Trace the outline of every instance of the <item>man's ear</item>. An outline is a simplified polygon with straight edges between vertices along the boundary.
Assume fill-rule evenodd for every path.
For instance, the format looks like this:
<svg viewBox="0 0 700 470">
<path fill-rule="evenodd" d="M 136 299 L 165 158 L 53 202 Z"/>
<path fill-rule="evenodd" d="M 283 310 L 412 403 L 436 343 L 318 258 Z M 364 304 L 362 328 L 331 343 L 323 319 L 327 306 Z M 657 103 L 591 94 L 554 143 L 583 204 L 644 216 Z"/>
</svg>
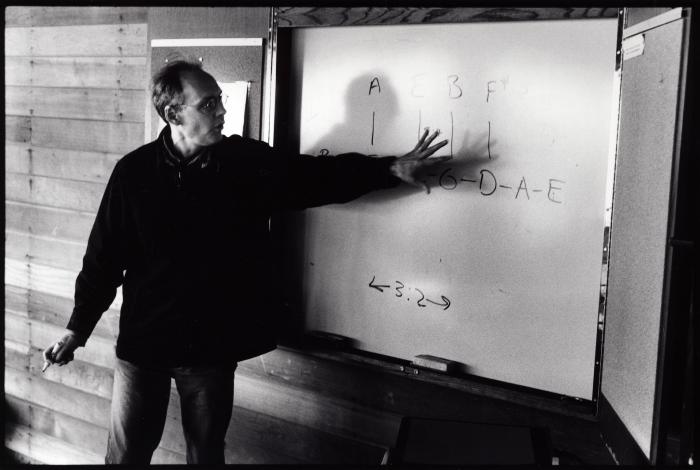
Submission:
<svg viewBox="0 0 700 470">
<path fill-rule="evenodd" d="M 177 112 L 173 106 L 169 105 L 167 105 L 164 110 L 165 118 L 166 116 L 166 121 L 171 124 L 178 125 L 181 123 L 180 117 L 179 117 Z"/>
</svg>

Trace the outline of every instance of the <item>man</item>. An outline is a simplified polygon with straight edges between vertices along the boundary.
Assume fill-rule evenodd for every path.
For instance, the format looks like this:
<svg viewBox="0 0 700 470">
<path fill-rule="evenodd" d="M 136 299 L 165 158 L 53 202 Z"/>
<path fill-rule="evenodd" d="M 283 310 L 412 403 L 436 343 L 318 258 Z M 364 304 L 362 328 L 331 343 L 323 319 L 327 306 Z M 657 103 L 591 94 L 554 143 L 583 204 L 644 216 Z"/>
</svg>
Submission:
<svg viewBox="0 0 700 470">
<path fill-rule="evenodd" d="M 420 171 L 448 157 L 426 159 L 448 141 L 430 146 L 438 134 L 425 132 L 413 151 L 401 157 L 373 158 L 357 154 L 323 157 L 288 155 L 252 139 L 222 136 L 225 111 L 217 82 L 197 64 L 181 61 L 164 66 L 153 78 L 152 99 L 159 116 L 168 123 L 157 139 L 124 156 L 116 165 L 108 183 L 92 229 L 82 267 L 76 281 L 75 306 L 64 336 L 44 351 L 45 365 L 69 363 L 77 346 L 84 346 L 96 323 L 115 297 L 117 286 L 124 284 L 106 463 L 148 463 L 163 433 L 172 376 L 180 396 L 188 463 L 224 463 L 224 439 L 232 411 L 234 372 L 238 362 L 275 349 L 274 306 L 268 288 L 270 258 L 268 220 L 271 212 L 348 201 L 375 189 L 394 187 L 402 181 L 417 185 Z"/>
</svg>

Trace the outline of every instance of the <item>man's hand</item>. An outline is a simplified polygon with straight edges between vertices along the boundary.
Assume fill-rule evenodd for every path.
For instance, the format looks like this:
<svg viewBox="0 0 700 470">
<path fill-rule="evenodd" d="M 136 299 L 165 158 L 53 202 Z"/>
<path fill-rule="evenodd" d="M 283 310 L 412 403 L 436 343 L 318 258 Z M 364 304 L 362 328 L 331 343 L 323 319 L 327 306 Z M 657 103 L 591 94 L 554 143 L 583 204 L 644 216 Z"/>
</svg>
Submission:
<svg viewBox="0 0 700 470">
<path fill-rule="evenodd" d="M 60 339 L 44 350 L 43 355 L 45 362 L 41 372 L 45 371 L 48 366 L 52 364 L 64 365 L 73 360 L 74 356 L 74 352 L 79 346 L 80 341 L 77 334 L 71 331 L 70 331 Z"/>
<path fill-rule="evenodd" d="M 427 127 L 414 149 L 410 152 L 398 158 L 390 168 L 390 172 L 405 182 L 418 187 L 424 187 L 427 193 L 430 194 L 430 188 L 426 182 L 418 179 L 427 170 L 434 165 L 448 160 L 452 158 L 448 156 L 439 157 L 427 159 L 439 149 L 448 143 L 448 140 L 444 140 L 434 145 L 430 146 L 434 139 L 439 135 L 440 131 L 437 130 L 428 136 L 429 131 Z"/>
</svg>

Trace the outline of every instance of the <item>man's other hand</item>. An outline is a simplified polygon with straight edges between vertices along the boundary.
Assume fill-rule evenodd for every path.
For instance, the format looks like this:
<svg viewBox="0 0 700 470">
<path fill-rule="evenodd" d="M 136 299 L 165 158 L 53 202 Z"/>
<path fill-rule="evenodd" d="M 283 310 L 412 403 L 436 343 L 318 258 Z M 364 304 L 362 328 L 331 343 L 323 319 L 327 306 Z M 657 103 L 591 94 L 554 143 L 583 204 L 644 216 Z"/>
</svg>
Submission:
<svg viewBox="0 0 700 470">
<path fill-rule="evenodd" d="M 69 331 L 62 338 L 55 342 L 43 351 L 44 362 L 44 370 L 48 365 L 53 364 L 64 365 L 73 360 L 74 356 L 74 352 L 80 344 L 80 341 L 76 333 Z"/>
<path fill-rule="evenodd" d="M 410 152 L 402 156 L 397 158 L 390 168 L 390 172 L 403 181 L 412 185 L 425 188 L 426 192 L 430 194 L 430 188 L 426 182 L 421 177 L 428 169 L 437 164 L 451 159 L 452 157 L 446 156 L 427 159 L 439 149 L 447 144 L 449 140 L 444 140 L 431 146 L 431 144 L 439 134 L 439 129 L 429 135 L 429 130 L 427 127 L 414 149 Z"/>
</svg>

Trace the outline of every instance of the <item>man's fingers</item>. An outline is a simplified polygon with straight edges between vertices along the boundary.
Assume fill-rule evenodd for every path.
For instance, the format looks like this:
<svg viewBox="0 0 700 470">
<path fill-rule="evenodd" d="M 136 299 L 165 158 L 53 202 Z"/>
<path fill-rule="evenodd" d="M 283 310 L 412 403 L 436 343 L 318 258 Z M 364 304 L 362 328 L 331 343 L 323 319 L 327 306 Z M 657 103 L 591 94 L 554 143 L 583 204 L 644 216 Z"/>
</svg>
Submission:
<svg viewBox="0 0 700 470">
<path fill-rule="evenodd" d="M 53 346 L 50 346 L 43 351 L 43 357 L 46 362 L 53 363 L 53 359 L 51 355 L 53 353 L 49 352 L 53 349 Z"/>
<path fill-rule="evenodd" d="M 61 365 L 65 364 L 71 361 L 72 360 L 73 356 L 72 352 L 68 352 L 65 347 L 59 350 L 59 352 L 53 357 L 55 358 L 55 362 Z"/>
<path fill-rule="evenodd" d="M 435 153 L 438 150 L 444 146 L 448 143 L 448 140 L 444 140 L 434 145 L 423 150 L 423 154 L 420 159 L 424 159 Z M 433 138 L 435 137 L 434 135 Z"/>
<path fill-rule="evenodd" d="M 423 144 L 429 132 L 429 127 L 425 127 L 422 135 L 419 139 L 416 145 L 413 150 L 415 151 L 419 151 L 423 148 Z"/>
<path fill-rule="evenodd" d="M 435 131 L 432 134 L 424 140 L 421 147 L 421 151 L 425 151 L 430 145 L 435 138 L 440 134 L 440 130 L 439 129 Z"/>
</svg>

